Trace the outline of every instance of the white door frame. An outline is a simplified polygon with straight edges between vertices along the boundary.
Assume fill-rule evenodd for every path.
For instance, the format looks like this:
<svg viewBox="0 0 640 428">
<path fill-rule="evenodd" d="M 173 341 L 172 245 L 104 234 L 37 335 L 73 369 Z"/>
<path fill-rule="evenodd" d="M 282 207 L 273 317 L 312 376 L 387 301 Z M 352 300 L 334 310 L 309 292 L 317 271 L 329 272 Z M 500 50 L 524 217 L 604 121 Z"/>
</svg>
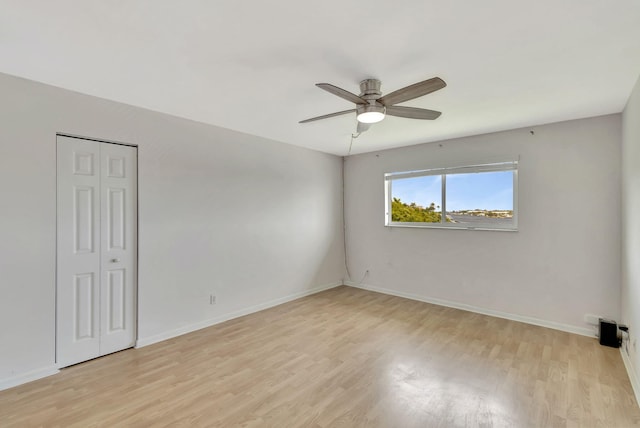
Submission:
<svg viewBox="0 0 640 428">
<path fill-rule="evenodd" d="M 135 185 L 136 189 L 135 202 L 136 213 L 134 238 L 136 243 L 134 256 L 135 272 L 133 273 L 135 282 L 134 302 L 133 302 L 135 314 L 133 319 L 134 327 L 134 338 L 133 347 L 135 347 L 139 336 L 139 234 L 139 172 L 138 167 L 139 163 L 138 158 L 139 153 L 137 144 L 124 143 L 115 141 L 82 136 L 58 132 L 56 135 L 56 152 L 57 154 L 58 137 L 64 137 L 68 138 L 130 147 L 134 148 L 136 152 L 135 163 Z M 58 248 L 58 190 L 56 184 L 56 211 L 54 216 L 56 227 L 56 240 L 55 263 L 56 270 L 55 279 L 56 298 L 54 301 L 54 312 L 55 316 L 54 331 L 54 357 L 56 366 L 59 368 L 66 367 L 58 361 L 58 307 L 57 300 L 59 259 Z M 58 160 L 56 156 L 56 181 L 58 176 Z"/>
</svg>

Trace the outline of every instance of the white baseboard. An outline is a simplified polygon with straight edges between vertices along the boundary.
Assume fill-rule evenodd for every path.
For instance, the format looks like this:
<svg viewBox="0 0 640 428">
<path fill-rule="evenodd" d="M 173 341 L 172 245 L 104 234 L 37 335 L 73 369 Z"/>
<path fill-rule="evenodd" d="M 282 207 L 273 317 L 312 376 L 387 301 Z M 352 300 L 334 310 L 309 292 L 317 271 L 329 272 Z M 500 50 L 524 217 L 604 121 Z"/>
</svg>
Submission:
<svg viewBox="0 0 640 428">
<path fill-rule="evenodd" d="M 144 338 L 139 338 L 136 343 L 135 347 L 139 348 L 147 346 L 211 326 L 236 318 L 250 314 L 301 298 L 343 285 L 342 281 L 327 284 L 272 300 L 256 305 L 217 317 L 205 320 L 197 323 L 191 324 L 159 334 Z"/>
<path fill-rule="evenodd" d="M 53 375 L 59 372 L 58 366 L 51 366 L 49 367 L 41 368 L 24 373 L 8 378 L 0 380 L 0 391 L 7 389 L 29 382 Z"/>
<path fill-rule="evenodd" d="M 590 337 L 595 337 L 595 332 L 588 328 L 584 328 L 556 322 L 545 320 L 483 308 L 461 303 L 440 299 L 427 297 L 369 285 L 346 280 L 344 284 L 353 287 L 395 296 L 423 302 L 467 311 L 481 314 L 525 323 L 548 328 Z"/>
<path fill-rule="evenodd" d="M 636 401 L 640 406 L 640 382 L 629 357 L 621 346 L 620 351 L 624 365 L 626 369 L 636 400 Z"/>
</svg>

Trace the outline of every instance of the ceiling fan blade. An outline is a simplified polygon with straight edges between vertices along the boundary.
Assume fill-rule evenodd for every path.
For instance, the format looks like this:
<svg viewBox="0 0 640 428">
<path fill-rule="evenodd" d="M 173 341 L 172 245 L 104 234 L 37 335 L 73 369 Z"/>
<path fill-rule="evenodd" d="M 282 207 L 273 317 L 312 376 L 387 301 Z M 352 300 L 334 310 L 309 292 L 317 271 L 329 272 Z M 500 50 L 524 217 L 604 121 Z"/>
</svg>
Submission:
<svg viewBox="0 0 640 428">
<path fill-rule="evenodd" d="M 397 106 L 386 107 L 386 115 L 401 117 L 414 119 L 431 120 L 437 119 L 441 114 L 442 112 L 425 109 L 411 107 Z"/>
<path fill-rule="evenodd" d="M 333 85 L 326 83 L 319 83 L 315 85 L 324 90 L 356 104 L 368 104 L 367 100 L 356 95 L 350 92 Z"/>
<path fill-rule="evenodd" d="M 389 106 L 411 100 L 444 88 L 446 84 L 443 80 L 438 77 L 436 77 L 408 86 L 390 93 L 378 99 L 377 101 L 385 106 Z"/>
<path fill-rule="evenodd" d="M 329 114 L 316 117 L 300 121 L 299 123 L 306 123 L 310 122 L 329 118 L 345 114 L 352 113 L 356 111 L 355 109 L 349 109 L 351 110 L 347 110 Z"/>
<path fill-rule="evenodd" d="M 366 123 L 360 122 L 358 121 L 357 125 L 357 129 L 356 133 L 359 134 L 360 134 L 367 131 L 370 127 L 371 125 L 370 123 Z"/>
</svg>

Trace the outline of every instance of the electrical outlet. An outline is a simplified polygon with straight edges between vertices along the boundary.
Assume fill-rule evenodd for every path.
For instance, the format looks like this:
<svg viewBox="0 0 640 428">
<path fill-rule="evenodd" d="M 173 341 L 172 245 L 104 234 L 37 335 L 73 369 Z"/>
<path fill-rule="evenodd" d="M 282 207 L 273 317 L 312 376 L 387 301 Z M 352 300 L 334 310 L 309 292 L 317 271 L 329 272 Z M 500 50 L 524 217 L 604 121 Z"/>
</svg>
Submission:
<svg viewBox="0 0 640 428">
<path fill-rule="evenodd" d="M 212 294 L 210 294 L 210 305 L 212 305 L 216 304 L 216 295 Z"/>
<path fill-rule="evenodd" d="M 621 340 L 621 346 L 624 352 L 629 356 L 630 354 L 629 346 L 630 344 L 630 336 L 628 332 L 628 328 L 624 325 L 621 329 L 619 325 L 619 337 Z"/>
</svg>

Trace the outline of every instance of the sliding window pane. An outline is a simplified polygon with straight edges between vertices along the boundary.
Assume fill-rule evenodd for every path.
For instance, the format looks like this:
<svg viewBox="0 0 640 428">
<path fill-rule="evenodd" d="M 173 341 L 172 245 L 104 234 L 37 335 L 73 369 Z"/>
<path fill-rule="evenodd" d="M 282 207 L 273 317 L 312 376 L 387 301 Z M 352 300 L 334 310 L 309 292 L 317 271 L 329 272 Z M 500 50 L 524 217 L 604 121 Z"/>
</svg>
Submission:
<svg viewBox="0 0 640 428">
<path fill-rule="evenodd" d="M 497 172 L 486 172 L 459 174 L 447 174 L 446 179 L 446 200 L 447 220 L 455 224 L 472 227 L 476 225 L 480 227 L 507 227 L 513 225 L 514 177 L 514 171 L 499 171 Z"/>
<path fill-rule="evenodd" d="M 408 223 L 438 223 L 441 221 L 442 191 L 442 179 L 440 175 L 426 176 L 397 179 L 393 180 L 391 184 L 391 193 L 392 198 L 391 217 L 391 222 Z"/>
</svg>

